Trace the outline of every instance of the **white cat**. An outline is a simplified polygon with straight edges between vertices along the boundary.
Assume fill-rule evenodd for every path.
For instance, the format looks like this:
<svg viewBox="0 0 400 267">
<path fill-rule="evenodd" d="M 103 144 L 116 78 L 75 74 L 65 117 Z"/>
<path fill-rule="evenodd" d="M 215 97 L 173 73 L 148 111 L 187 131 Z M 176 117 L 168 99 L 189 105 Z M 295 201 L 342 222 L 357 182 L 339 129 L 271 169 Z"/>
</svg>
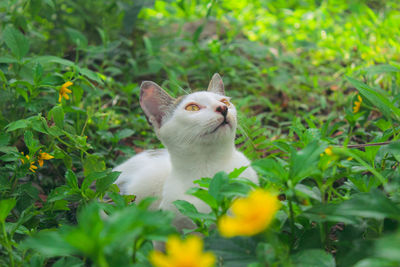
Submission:
<svg viewBox="0 0 400 267">
<path fill-rule="evenodd" d="M 138 201 L 149 196 L 159 197 L 157 201 L 153 204 L 153 208 L 158 207 L 164 210 L 174 211 L 177 215 L 174 224 L 179 229 L 191 227 L 191 222 L 180 214 L 172 203 L 176 200 L 185 200 L 193 204 L 201 212 L 210 212 L 208 206 L 200 200 L 192 196 L 185 194 L 187 190 L 195 186 L 192 181 L 205 177 L 213 177 L 215 173 L 221 171 L 230 172 L 243 166 L 249 166 L 250 162 L 241 152 L 237 151 L 234 145 L 235 134 L 237 125 L 236 108 L 225 95 L 223 82 L 219 74 L 214 74 L 207 90 L 194 93 L 175 99 L 168 95 L 163 89 L 153 82 L 148 81 L 142 82 L 141 89 L 140 104 L 146 115 L 148 120 L 153 126 L 158 137 L 167 149 L 149 150 L 136 155 L 113 170 L 122 172 L 116 182 L 122 193 L 136 195 Z M 249 167 L 240 175 L 257 183 L 257 176 L 253 168 Z"/>
</svg>

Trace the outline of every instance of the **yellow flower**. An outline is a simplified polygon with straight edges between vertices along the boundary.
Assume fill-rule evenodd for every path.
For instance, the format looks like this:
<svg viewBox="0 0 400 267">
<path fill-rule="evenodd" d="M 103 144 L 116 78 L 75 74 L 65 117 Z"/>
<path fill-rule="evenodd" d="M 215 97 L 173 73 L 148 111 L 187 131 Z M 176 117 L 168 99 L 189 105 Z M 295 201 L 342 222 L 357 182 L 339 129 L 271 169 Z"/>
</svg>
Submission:
<svg viewBox="0 0 400 267">
<path fill-rule="evenodd" d="M 357 97 L 358 101 L 355 101 L 353 109 L 353 113 L 357 113 L 360 109 L 362 102 L 362 98 L 358 93 Z"/>
<path fill-rule="evenodd" d="M 42 167 L 44 162 L 44 160 L 49 160 L 54 158 L 55 157 L 47 153 L 43 152 L 40 151 L 39 153 L 38 160 L 39 166 Z"/>
<path fill-rule="evenodd" d="M 176 236 L 172 236 L 168 238 L 166 245 L 166 254 L 159 251 L 152 251 L 150 254 L 150 262 L 156 267 L 209 267 L 214 266 L 215 260 L 215 256 L 210 252 L 203 252 L 203 241 L 197 236 L 191 235 L 186 240 L 182 240 Z"/>
<path fill-rule="evenodd" d="M 29 162 L 30 162 L 30 165 L 29 170 L 35 173 L 37 171 L 35 171 L 37 168 L 38 167 L 34 165 L 34 161 L 30 161 L 30 158 L 29 155 L 26 155 L 25 157 L 28 161 Z M 23 164 L 25 164 L 25 160 L 22 158 L 20 159 Z M 25 153 L 21 152 L 22 155 L 25 155 L 23 154 Z"/>
<path fill-rule="evenodd" d="M 241 236 L 251 236 L 259 233 L 265 230 L 270 224 L 281 205 L 276 195 L 274 195 L 262 189 L 256 189 L 250 193 L 248 197 L 236 199 L 231 206 L 233 217 L 226 215 L 221 217 L 218 223 L 218 228 L 222 236 L 226 237 Z"/>
<path fill-rule="evenodd" d="M 63 97 L 67 100 L 69 99 L 69 98 L 68 94 L 73 92 L 67 88 L 72 85 L 73 85 L 73 83 L 69 81 L 68 81 L 64 83 L 61 87 L 59 91 L 59 100 L 58 100 L 60 103 Z"/>
<path fill-rule="evenodd" d="M 323 151 L 329 156 L 333 156 L 334 154 L 332 151 L 332 147 L 330 146 L 328 147 Z"/>
</svg>

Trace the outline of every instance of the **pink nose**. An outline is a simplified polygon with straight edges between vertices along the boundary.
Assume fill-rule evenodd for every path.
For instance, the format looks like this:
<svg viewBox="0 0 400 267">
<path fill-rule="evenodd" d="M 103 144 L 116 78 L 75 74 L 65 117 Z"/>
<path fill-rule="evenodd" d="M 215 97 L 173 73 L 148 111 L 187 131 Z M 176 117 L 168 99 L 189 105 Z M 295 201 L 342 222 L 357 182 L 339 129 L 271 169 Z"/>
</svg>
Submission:
<svg viewBox="0 0 400 267">
<path fill-rule="evenodd" d="M 224 106 L 219 106 L 216 108 L 216 112 L 222 113 L 221 114 L 225 117 L 226 117 L 228 110 L 227 106 L 223 105 Z"/>
</svg>

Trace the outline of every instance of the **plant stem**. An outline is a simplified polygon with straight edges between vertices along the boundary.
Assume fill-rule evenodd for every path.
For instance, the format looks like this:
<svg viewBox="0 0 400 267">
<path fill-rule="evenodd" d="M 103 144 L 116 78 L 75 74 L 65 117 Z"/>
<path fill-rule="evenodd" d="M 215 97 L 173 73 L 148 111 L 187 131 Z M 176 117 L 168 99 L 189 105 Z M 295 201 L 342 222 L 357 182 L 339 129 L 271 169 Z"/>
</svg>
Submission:
<svg viewBox="0 0 400 267">
<path fill-rule="evenodd" d="M 5 244 L 5 246 L 9 256 L 11 267 L 13 267 L 15 266 L 13 257 L 12 252 L 12 247 L 9 243 L 9 242 L 6 230 L 5 229 L 5 225 L 3 221 L 1 224 L 1 225 L 3 232 Z"/>
<path fill-rule="evenodd" d="M 290 249 L 292 250 L 294 246 L 295 238 L 295 232 L 294 215 L 292 200 L 292 197 L 291 197 L 289 198 L 288 199 L 289 209 L 290 215 L 290 219 L 291 237 L 291 242 Z"/>
</svg>

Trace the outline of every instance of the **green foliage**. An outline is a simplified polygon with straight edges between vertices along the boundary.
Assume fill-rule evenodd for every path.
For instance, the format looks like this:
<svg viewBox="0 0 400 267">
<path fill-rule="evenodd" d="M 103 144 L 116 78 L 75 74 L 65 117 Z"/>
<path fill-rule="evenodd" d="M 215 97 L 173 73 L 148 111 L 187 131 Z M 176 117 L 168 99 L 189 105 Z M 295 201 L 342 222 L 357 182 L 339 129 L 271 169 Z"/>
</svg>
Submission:
<svg viewBox="0 0 400 267">
<path fill-rule="evenodd" d="M 247 0 L 239 1 L 165 1 L 5 0 L 0 5 L 0 266 L 149 266 L 148 255 L 153 248 L 152 241 L 164 241 L 174 231 L 171 213 L 147 210 L 153 199 L 136 203 L 133 196 L 122 196 L 114 183 L 119 174 L 111 169 L 138 151 L 160 146 L 139 107 L 139 85 L 142 80 L 155 80 L 175 95 L 205 87 L 214 72 L 222 73 L 227 92 L 240 113 L 236 144 L 252 161 L 252 167 L 259 173 L 260 185 L 255 185 L 240 176 L 244 169 L 200 179 L 188 193 L 210 206 L 210 213 L 201 213 L 189 202 L 180 199 L 174 203 L 178 210 L 192 220 L 204 237 L 206 248 L 217 256 L 219 266 L 400 266 L 400 192 L 399 187 L 400 135 L 400 21 L 398 1 L 316 1 L 312 0 L 274 1 Z M 263 233 L 250 237 L 222 238 L 215 227 L 220 217 L 226 214 L 235 198 L 243 196 L 258 186 L 279 193 L 282 207 L 271 226 Z M 381 144 L 354 148 L 352 144 Z M 66 95 L 59 92 L 70 81 Z M 360 102 L 359 111 L 354 111 L 356 101 Z M 187 229 L 183 235 L 193 232 Z"/>
</svg>

